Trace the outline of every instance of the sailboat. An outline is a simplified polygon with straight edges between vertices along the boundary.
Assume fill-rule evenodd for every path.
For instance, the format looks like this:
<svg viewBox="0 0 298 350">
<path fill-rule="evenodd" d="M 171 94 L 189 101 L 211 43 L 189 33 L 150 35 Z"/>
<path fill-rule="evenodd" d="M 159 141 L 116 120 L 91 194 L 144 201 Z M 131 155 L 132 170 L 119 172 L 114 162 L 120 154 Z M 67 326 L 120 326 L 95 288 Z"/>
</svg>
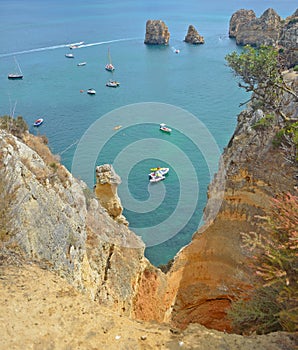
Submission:
<svg viewBox="0 0 298 350">
<path fill-rule="evenodd" d="M 110 63 L 106 64 L 105 68 L 107 71 L 111 71 L 111 72 L 115 70 L 115 68 L 112 63 L 111 58 L 110 51 L 108 48 L 108 56 L 109 62 Z"/>
<path fill-rule="evenodd" d="M 23 79 L 23 74 L 19 65 L 15 57 L 14 59 L 19 71 L 19 73 L 14 73 L 8 74 L 8 79 Z"/>
</svg>

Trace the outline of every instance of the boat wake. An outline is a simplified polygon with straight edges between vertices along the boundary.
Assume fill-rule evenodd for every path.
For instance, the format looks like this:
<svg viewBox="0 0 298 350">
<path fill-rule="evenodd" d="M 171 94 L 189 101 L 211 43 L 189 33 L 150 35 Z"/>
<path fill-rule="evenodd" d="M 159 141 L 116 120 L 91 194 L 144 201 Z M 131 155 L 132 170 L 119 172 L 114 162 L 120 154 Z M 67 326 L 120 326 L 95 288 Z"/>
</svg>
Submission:
<svg viewBox="0 0 298 350">
<path fill-rule="evenodd" d="M 123 38 L 121 39 L 116 39 L 107 41 L 95 42 L 97 43 L 84 44 L 80 45 L 80 43 L 81 42 L 75 43 L 70 43 L 57 45 L 39 48 L 32 49 L 15 52 L 7 53 L 0 54 L 0 58 L 30 53 L 45 51 L 58 49 L 68 47 L 75 45 L 79 45 L 80 48 L 95 46 L 113 43 L 125 41 L 129 41 L 138 39 L 140 38 Z"/>
</svg>

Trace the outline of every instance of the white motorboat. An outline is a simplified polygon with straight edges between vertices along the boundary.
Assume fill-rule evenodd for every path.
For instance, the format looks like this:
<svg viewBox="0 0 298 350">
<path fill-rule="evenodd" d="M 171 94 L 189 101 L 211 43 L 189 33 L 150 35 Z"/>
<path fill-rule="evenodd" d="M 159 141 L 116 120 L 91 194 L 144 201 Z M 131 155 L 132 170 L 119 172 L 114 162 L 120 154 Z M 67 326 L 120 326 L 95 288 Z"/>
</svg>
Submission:
<svg viewBox="0 0 298 350">
<path fill-rule="evenodd" d="M 155 168 L 151 168 L 152 172 L 149 175 L 149 181 L 152 182 L 158 182 L 165 179 L 165 175 L 169 172 L 169 168 L 162 167 L 159 167 Z"/>
<path fill-rule="evenodd" d="M 161 175 L 161 174 L 157 174 L 153 176 L 152 176 L 149 181 L 152 183 L 158 182 L 164 180 L 165 178 L 166 177 Z"/>
<path fill-rule="evenodd" d="M 172 129 L 170 129 L 170 128 L 165 125 L 167 124 L 161 123 L 160 126 L 160 130 L 167 133 L 171 133 Z"/>
<path fill-rule="evenodd" d="M 87 93 L 91 95 L 95 95 L 96 94 L 96 90 L 92 88 L 91 88 L 87 90 Z"/>
<path fill-rule="evenodd" d="M 116 87 L 120 86 L 120 83 L 117 81 L 109 80 L 106 84 L 107 87 L 112 87 L 116 88 Z"/>
</svg>

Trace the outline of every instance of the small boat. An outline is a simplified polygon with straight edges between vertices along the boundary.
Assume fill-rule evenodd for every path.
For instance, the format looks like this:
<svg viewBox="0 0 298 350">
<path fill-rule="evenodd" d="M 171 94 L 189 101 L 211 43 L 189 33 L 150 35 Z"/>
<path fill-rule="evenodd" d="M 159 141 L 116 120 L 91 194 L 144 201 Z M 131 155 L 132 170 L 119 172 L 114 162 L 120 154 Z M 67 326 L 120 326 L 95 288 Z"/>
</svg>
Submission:
<svg viewBox="0 0 298 350">
<path fill-rule="evenodd" d="M 110 52 L 109 48 L 108 50 L 108 58 L 109 62 L 110 63 L 106 64 L 105 68 L 108 72 L 109 71 L 113 72 L 115 69 L 115 68 L 112 63 Z"/>
<path fill-rule="evenodd" d="M 105 68 L 107 71 L 111 71 L 111 72 L 115 70 L 115 67 L 110 63 L 106 65 Z"/>
<path fill-rule="evenodd" d="M 36 127 L 40 126 L 43 122 L 44 121 L 43 118 L 40 118 L 36 120 L 35 121 L 33 124 L 34 127 Z"/>
<path fill-rule="evenodd" d="M 160 130 L 164 132 L 171 133 L 172 129 L 170 129 L 170 128 L 165 125 L 167 124 L 161 123 L 160 126 Z"/>
<path fill-rule="evenodd" d="M 177 48 L 174 52 L 177 54 L 181 53 L 180 52 L 179 48 L 178 50 Z"/>
<path fill-rule="evenodd" d="M 78 66 L 84 66 L 88 63 L 86 62 L 81 62 L 76 65 Z"/>
<path fill-rule="evenodd" d="M 149 170 L 153 172 L 149 174 L 149 176 L 153 175 L 157 172 L 164 176 L 165 175 L 169 172 L 169 168 L 163 167 L 155 167 L 157 168 L 152 168 Z"/>
<path fill-rule="evenodd" d="M 153 183 L 161 181 L 165 179 L 165 176 L 164 176 L 160 174 L 156 173 L 156 174 L 151 176 L 149 180 L 152 184 Z"/>
<path fill-rule="evenodd" d="M 116 87 L 120 86 L 120 83 L 118 81 L 108 80 L 110 81 L 106 83 L 107 88 L 108 87 L 112 87 L 116 88 Z"/>
<path fill-rule="evenodd" d="M 74 58 L 74 55 L 72 54 L 65 54 L 65 57 L 70 58 Z"/>
<path fill-rule="evenodd" d="M 16 59 L 17 58 L 13 58 L 15 59 L 15 62 L 19 72 L 18 73 L 14 73 L 8 74 L 8 79 L 14 80 L 18 80 L 23 79 L 23 74 L 19 65 Z"/>
<path fill-rule="evenodd" d="M 96 94 L 96 90 L 92 88 L 91 88 L 87 90 L 87 94 L 94 95 Z"/>
<path fill-rule="evenodd" d="M 11 80 L 16 79 L 23 79 L 23 74 L 8 74 L 8 79 L 13 79 Z"/>
<path fill-rule="evenodd" d="M 152 182 L 158 182 L 165 179 L 165 175 L 169 172 L 169 168 L 163 167 L 159 167 L 155 168 L 150 168 L 152 169 L 150 170 L 155 169 L 157 170 L 153 170 L 149 175 L 149 181 Z"/>
<path fill-rule="evenodd" d="M 69 45 L 69 48 L 72 49 L 80 48 L 80 46 L 84 44 L 84 41 L 80 41 L 82 42 L 74 43 Z"/>
<path fill-rule="evenodd" d="M 115 130 L 119 130 L 122 126 L 123 125 L 118 125 L 113 128 Z"/>
</svg>

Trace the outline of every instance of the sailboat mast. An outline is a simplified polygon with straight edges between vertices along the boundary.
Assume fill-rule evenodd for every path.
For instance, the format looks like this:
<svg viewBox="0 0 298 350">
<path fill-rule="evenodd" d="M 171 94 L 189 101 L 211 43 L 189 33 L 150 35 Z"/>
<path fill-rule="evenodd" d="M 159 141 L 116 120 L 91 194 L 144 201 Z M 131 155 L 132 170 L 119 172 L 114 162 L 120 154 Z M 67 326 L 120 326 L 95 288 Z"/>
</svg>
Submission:
<svg viewBox="0 0 298 350">
<path fill-rule="evenodd" d="M 23 74 L 19 64 L 15 57 L 14 56 L 15 61 L 20 73 Z"/>
<path fill-rule="evenodd" d="M 112 64 L 111 55 L 110 54 L 110 50 L 108 47 L 108 59 L 110 64 Z"/>
</svg>

